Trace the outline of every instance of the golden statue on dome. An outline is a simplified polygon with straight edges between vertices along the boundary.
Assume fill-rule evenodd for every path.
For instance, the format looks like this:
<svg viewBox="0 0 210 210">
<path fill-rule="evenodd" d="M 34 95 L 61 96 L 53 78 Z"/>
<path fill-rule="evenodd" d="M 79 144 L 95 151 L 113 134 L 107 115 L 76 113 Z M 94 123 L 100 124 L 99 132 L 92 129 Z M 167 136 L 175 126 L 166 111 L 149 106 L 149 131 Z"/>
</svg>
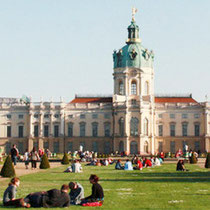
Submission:
<svg viewBox="0 0 210 210">
<path fill-rule="evenodd" d="M 138 11 L 137 8 L 133 7 L 132 10 L 132 21 L 135 22 L 135 15 L 137 12 Z"/>
</svg>

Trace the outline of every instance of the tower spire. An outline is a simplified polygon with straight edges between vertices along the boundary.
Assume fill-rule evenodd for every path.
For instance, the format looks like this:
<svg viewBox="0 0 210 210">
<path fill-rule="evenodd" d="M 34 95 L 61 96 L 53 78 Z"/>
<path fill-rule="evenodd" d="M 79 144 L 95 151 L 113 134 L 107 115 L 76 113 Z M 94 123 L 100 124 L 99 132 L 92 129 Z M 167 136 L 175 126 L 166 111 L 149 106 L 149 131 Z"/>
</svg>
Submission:
<svg viewBox="0 0 210 210">
<path fill-rule="evenodd" d="M 128 38 L 126 42 L 127 44 L 136 43 L 140 43 L 141 41 L 139 37 L 139 28 L 137 24 L 136 26 L 135 17 L 136 12 L 137 14 L 137 9 L 133 7 L 132 10 L 132 18 L 131 23 L 128 27 Z"/>
<path fill-rule="evenodd" d="M 132 21 L 135 22 L 135 14 L 136 14 L 138 10 L 134 7 L 132 9 Z"/>
</svg>

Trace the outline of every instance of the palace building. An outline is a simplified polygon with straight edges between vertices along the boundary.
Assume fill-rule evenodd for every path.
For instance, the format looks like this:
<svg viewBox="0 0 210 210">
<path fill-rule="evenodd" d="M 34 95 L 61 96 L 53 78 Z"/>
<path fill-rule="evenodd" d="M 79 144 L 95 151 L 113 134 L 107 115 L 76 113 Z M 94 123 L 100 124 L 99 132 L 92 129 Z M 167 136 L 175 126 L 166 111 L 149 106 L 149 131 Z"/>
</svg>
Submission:
<svg viewBox="0 0 210 210">
<path fill-rule="evenodd" d="M 74 99 L 68 103 L 60 102 L 56 103 L 52 102 L 33 102 L 25 103 L 19 99 L 7 98 L 0 98 L 0 146 L 4 147 L 6 152 L 9 152 L 12 144 L 16 144 L 21 154 L 27 149 L 31 150 L 34 146 L 37 148 L 47 148 L 51 151 L 56 153 L 79 150 L 82 145 L 84 150 L 94 151 L 102 153 L 110 153 L 116 151 L 120 152 L 124 151 L 130 154 L 154 154 L 162 151 L 175 153 L 179 148 L 182 149 L 187 145 L 192 149 L 197 151 L 204 152 L 210 150 L 210 103 L 206 102 L 201 103 L 192 98 L 192 95 L 170 96 L 160 96 L 154 94 L 154 53 L 143 46 L 139 34 L 139 28 L 133 16 L 131 23 L 128 27 L 128 38 L 124 47 L 113 53 L 113 78 L 114 82 L 113 95 L 107 96 L 76 95 Z"/>
</svg>

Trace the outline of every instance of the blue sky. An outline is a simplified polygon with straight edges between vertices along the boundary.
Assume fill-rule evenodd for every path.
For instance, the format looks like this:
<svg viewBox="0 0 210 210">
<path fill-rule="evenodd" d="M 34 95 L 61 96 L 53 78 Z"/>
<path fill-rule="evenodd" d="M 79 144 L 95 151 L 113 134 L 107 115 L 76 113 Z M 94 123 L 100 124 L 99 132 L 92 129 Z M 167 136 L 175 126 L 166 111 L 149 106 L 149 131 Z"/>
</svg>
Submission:
<svg viewBox="0 0 210 210">
<path fill-rule="evenodd" d="M 192 93 L 194 98 L 199 101 L 204 101 L 206 93 L 210 99 L 210 28 L 209 24 L 210 16 L 209 10 L 210 6 L 210 0 L 175 0 L 171 1 L 165 0 L 93 0 L 82 0 L 78 1 L 64 0 L 0 0 L 0 74 L 0 97 L 20 97 L 24 94 L 33 97 L 33 101 L 39 101 L 41 96 L 45 100 L 50 100 L 51 96 L 55 102 L 62 96 L 66 102 L 71 101 L 76 93 L 113 94 L 113 80 L 112 76 L 113 70 L 112 55 L 113 49 L 118 49 L 125 45 L 125 41 L 127 37 L 127 28 L 131 20 L 131 10 L 133 6 L 137 7 L 136 21 L 140 28 L 140 35 L 143 45 L 155 52 L 155 93 L 167 93 L 171 94 Z"/>
</svg>

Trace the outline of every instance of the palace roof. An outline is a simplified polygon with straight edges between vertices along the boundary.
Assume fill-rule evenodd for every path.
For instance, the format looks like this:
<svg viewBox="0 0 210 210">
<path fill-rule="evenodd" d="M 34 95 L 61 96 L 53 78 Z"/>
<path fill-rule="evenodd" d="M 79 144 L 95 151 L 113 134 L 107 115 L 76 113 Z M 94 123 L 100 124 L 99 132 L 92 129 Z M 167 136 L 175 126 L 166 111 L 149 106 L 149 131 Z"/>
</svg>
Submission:
<svg viewBox="0 0 210 210">
<path fill-rule="evenodd" d="M 197 101 L 190 96 L 184 97 L 171 96 L 169 97 L 162 97 L 156 96 L 155 99 L 155 103 L 198 103 Z M 70 102 L 71 104 L 76 103 L 112 103 L 112 97 L 75 97 L 75 99 L 74 99 Z"/>
<path fill-rule="evenodd" d="M 199 103 L 191 97 L 155 97 L 155 103 Z"/>
</svg>

